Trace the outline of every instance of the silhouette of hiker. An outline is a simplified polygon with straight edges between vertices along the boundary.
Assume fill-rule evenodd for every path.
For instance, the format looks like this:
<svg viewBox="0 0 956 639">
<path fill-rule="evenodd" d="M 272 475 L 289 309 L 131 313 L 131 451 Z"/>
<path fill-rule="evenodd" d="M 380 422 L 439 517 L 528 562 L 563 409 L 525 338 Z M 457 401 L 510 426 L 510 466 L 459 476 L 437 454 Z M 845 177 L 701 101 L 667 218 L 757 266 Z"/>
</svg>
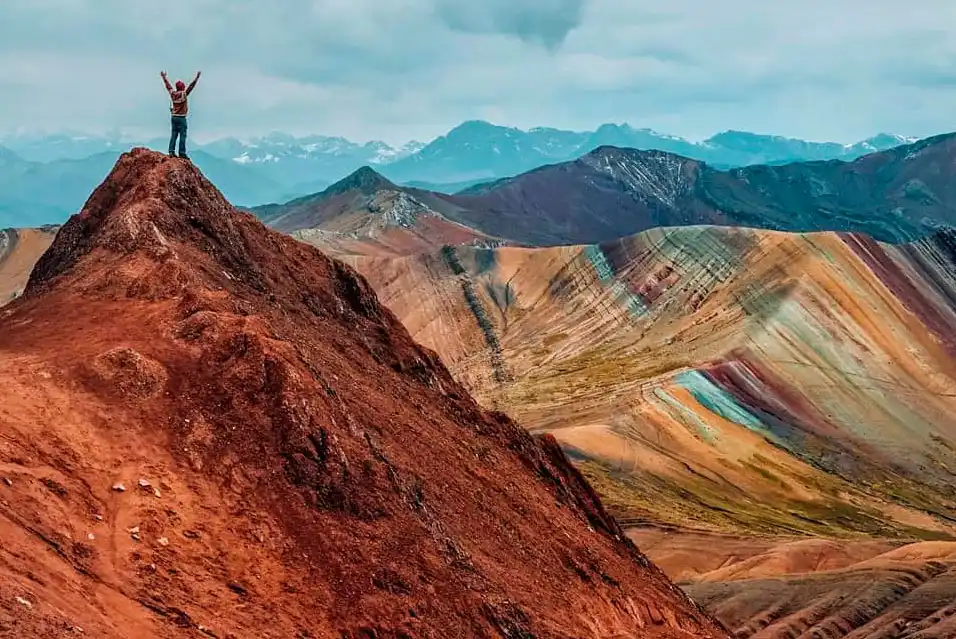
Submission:
<svg viewBox="0 0 956 639">
<path fill-rule="evenodd" d="M 178 144 L 179 158 L 189 159 L 186 150 L 188 103 L 188 97 L 195 87 L 202 73 L 197 71 L 195 78 L 187 87 L 182 80 L 177 80 L 175 88 L 169 82 L 166 72 L 162 71 L 161 76 L 171 99 L 171 136 L 168 151 L 169 157 L 175 157 L 175 150 L 177 138 L 179 142 Z"/>
</svg>

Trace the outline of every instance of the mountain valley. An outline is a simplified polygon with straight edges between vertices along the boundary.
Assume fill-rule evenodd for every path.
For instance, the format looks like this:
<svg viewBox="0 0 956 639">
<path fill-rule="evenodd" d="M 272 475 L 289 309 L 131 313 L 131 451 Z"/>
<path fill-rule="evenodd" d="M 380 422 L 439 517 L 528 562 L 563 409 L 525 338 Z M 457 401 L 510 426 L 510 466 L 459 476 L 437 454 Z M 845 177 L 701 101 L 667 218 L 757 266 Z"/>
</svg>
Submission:
<svg viewBox="0 0 956 639">
<path fill-rule="evenodd" d="M 455 379 L 487 409 L 507 413 L 537 437 L 553 438 L 595 490 L 623 533 L 737 637 L 764 639 L 811 637 L 946 639 L 952 636 L 956 590 L 956 421 L 956 231 L 926 223 L 912 240 L 881 211 L 906 201 L 906 186 L 920 180 L 927 195 L 913 207 L 945 219 L 948 186 L 940 171 L 954 154 L 949 136 L 850 162 L 718 171 L 696 164 L 692 193 L 714 193 L 759 218 L 754 228 L 676 220 L 682 226 L 643 228 L 667 218 L 637 218 L 639 233 L 596 243 L 568 242 L 573 233 L 615 233 L 614 219 L 589 212 L 615 210 L 586 186 L 602 175 L 630 200 L 660 214 L 668 200 L 687 202 L 683 182 L 664 179 L 687 169 L 650 174 L 649 166 L 670 166 L 672 156 L 604 148 L 587 158 L 453 196 L 397 185 L 369 167 L 311 197 L 254 210 L 266 223 L 343 261 L 359 271 L 415 341 L 436 352 Z M 771 230 L 786 218 L 779 203 L 823 197 L 853 225 L 884 232 L 894 243 L 880 243 L 855 228 L 801 234 Z M 168 175 L 169 191 L 146 190 L 146 202 L 162 202 L 188 219 L 208 201 L 188 174 L 166 168 L 176 163 L 138 154 L 149 175 Z M 1 290 L 21 290 L 31 263 L 52 239 L 52 230 L 8 233 L 0 259 Z M 173 270 L 156 280 L 120 280 L 126 296 L 166 299 L 196 277 Z M 139 194 L 104 219 L 128 218 L 136 229 L 150 219 L 165 239 L 170 217 L 139 218 Z M 531 198 L 549 193 L 533 226 L 519 221 Z M 854 188 L 821 195 L 809 187 L 824 180 Z M 87 295 L 118 295 L 95 279 L 83 285 Z M 147 256 L 168 254 L 159 239 L 146 243 Z M 580 188 L 584 210 L 561 197 Z M 847 198 L 863 191 L 872 194 L 855 210 Z M 483 209 L 463 204 L 491 198 L 500 203 Z M 577 226 L 544 223 L 565 214 Z M 223 262 L 228 291 L 235 267 Z M 51 268 L 46 257 L 31 279 Z M 529 238 L 526 228 L 545 230 Z"/>
<path fill-rule="evenodd" d="M 956 81 L 956 3 L 621 1 L 607 0 L 187 1 L 5 0 L 0 11 L 0 546 L 0 639 L 956 639 Z"/>
</svg>

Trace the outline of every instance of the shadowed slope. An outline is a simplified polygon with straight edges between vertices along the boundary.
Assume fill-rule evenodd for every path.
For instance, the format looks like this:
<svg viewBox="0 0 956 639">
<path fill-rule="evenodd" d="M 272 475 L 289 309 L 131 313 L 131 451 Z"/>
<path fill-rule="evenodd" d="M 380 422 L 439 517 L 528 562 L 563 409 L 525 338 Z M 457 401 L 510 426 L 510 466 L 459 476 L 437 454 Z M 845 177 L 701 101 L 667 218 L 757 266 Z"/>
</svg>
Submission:
<svg viewBox="0 0 956 639">
<path fill-rule="evenodd" d="M 727 636 L 635 549 L 550 438 L 534 439 L 506 417 L 481 410 L 457 385 L 433 353 L 417 345 L 352 269 L 235 211 L 192 165 L 141 149 L 124 155 L 81 213 L 70 219 L 32 273 L 26 293 L 0 313 L 0 372 L 7 394 L 0 412 L 0 518 L 0 631 L 18 636 L 62 636 L 135 637 L 225 636 L 248 637 L 720 637 Z"/>
<path fill-rule="evenodd" d="M 664 152 L 602 147 L 575 161 L 541 168 L 448 198 L 458 207 L 452 218 L 484 232 L 518 242 L 540 245 L 604 242 L 654 227 L 713 224 L 791 231 L 845 231 L 865 233 L 884 241 L 905 241 L 924 236 L 944 225 L 956 226 L 956 192 L 953 167 L 956 156 L 956 135 L 947 134 L 862 157 L 853 161 L 799 162 L 778 166 L 755 166 L 722 172 L 698 161 Z"/>
</svg>

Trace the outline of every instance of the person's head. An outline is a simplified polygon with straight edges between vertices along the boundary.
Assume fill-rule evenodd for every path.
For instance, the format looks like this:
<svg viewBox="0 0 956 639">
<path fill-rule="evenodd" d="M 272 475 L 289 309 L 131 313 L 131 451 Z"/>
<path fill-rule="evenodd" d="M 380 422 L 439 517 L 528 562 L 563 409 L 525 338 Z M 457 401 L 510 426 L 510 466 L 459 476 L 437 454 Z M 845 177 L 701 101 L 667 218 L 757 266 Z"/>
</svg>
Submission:
<svg viewBox="0 0 956 639">
<path fill-rule="evenodd" d="M 184 90 L 186 87 L 185 83 L 181 80 L 177 80 L 175 84 L 176 89 L 180 91 Z"/>
</svg>

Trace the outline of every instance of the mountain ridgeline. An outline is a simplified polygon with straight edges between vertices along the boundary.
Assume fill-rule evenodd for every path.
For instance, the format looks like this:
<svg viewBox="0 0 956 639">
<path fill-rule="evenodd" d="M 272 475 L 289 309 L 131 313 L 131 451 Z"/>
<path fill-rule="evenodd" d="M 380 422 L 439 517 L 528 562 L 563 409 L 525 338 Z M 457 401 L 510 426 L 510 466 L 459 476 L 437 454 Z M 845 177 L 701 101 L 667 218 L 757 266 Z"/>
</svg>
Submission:
<svg viewBox="0 0 956 639">
<path fill-rule="evenodd" d="M 593 131 L 577 132 L 544 127 L 527 130 L 498 126 L 482 121 L 468 121 L 413 153 L 381 167 L 386 176 L 396 181 L 425 180 L 441 183 L 487 180 L 518 174 L 543 165 L 572 160 L 603 146 L 665 151 L 706 162 L 716 167 L 725 168 L 758 164 L 779 164 L 798 161 L 840 159 L 851 160 L 868 153 L 891 148 L 912 140 L 900 136 L 881 134 L 855 144 L 822 143 L 739 131 L 726 131 L 701 142 L 692 142 L 683 138 L 625 124 L 604 124 Z"/>
<path fill-rule="evenodd" d="M 478 121 L 465 122 L 427 144 L 412 142 L 398 148 L 379 141 L 356 143 L 341 137 L 313 135 L 297 137 L 279 132 L 246 140 L 227 138 L 204 144 L 190 144 L 191 157 L 207 173 L 234 204 L 249 206 L 285 201 L 316 192 L 365 165 L 373 166 L 394 182 L 449 194 L 481 182 L 512 176 L 544 165 L 572 160 L 604 145 L 665 151 L 704 161 L 717 168 L 811 160 L 837 159 L 848 160 L 907 142 L 905 137 L 884 134 L 853 144 L 822 143 L 735 131 L 721 133 L 701 142 L 618 124 L 605 124 L 593 131 L 580 132 L 538 127 L 527 131 Z M 81 208 L 88 193 L 103 179 L 121 152 L 131 146 L 118 136 L 24 135 L 0 138 L 0 227 L 59 224 Z M 159 152 L 166 148 L 167 139 L 158 137 L 143 144 Z"/>
<path fill-rule="evenodd" d="M 956 225 L 956 182 L 953 168 L 956 151 L 956 135 L 947 134 L 864 156 L 850 162 L 832 160 L 720 170 L 694 159 L 660 151 L 646 151 L 604 146 L 574 161 L 545 166 L 514 177 L 477 185 L 451 195 L 398 186 L 380 176 L 373 178 L 369 167 L 316 195 L 293 202 L 255 209 L 269 222 L 286 231 L 334 228 L 332 220 L 343 212 L 329 207 L 340 205 L 342 193 L 362 191 L 367 198 L 374 188 L 398 189 L 436 215 L 502 241 L 535 246 L 601 243 L 656 227 L 696 225 L 740 226 L 793 232 L 840 231 L 863 233 L 886 242 L 904 242 L 925 236 L 943 227 Z"/>
</svg>

